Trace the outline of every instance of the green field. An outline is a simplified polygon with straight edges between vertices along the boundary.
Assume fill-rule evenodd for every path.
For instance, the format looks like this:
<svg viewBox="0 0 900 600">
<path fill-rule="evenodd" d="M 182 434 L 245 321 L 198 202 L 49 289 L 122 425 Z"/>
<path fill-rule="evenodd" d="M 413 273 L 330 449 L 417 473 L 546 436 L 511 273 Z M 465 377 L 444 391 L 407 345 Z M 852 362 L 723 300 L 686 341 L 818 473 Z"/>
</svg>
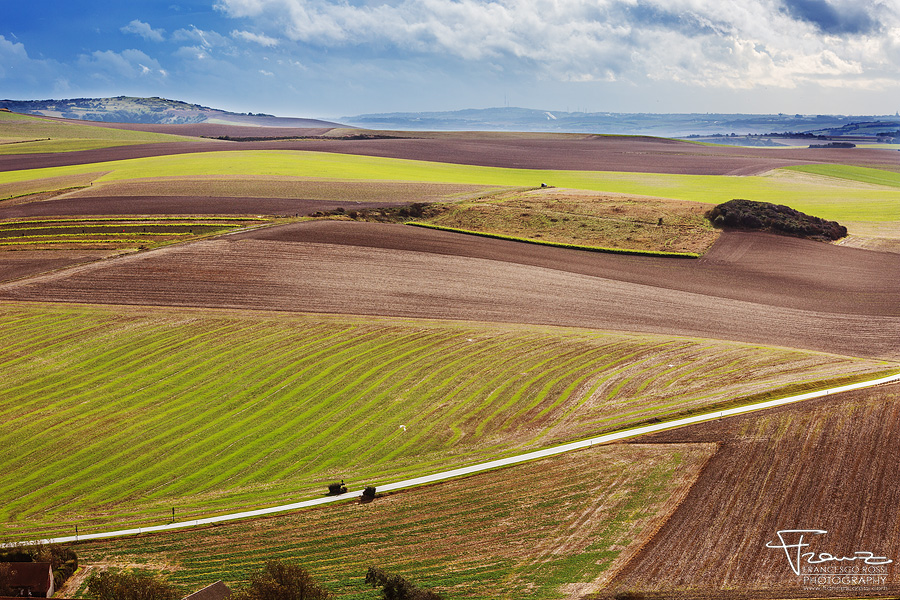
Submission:
<svg viewBox="0 0 900 600">
<path fill-rule="evenodd" d="M 250 175 L 282 177 L 287 176 L 335 180 L 407 181 L 529 188 L 544 182 L 557 187 L 659 197 L 715 204 L 738 198 L 779 203 L 827 219 L 842 221 L 885 222 L 900 221 L 900 190 L 887 186 L 873 187 L 870 183 L 858 184 L 849 179 L 769 176 L 738 177 L 606 172 L 509 169 L 325 153 L 293 151 L 234 151 L 145 158 L 83 165 L 0 173 L 0 193 L 7 185 L 18 184 L 33 179 L 102 172 L 94 181 L 101 182 L 146 178 Z M 891 181 L 892 174 L 884 172 L 885 181 Z"/>
<path fill-rule="evenodd" d="M 857 182 L 900 188 L 900 173 L 878 169 L 847 165 L 802 165 L 800 166 L 786 167 L 786 170 L 794 171 Z"/>
<path fill-rule="evenodd" d="M 165 523 L 175 505 L 181 518 L 291 502 L 320 495 L 331 481 L 343 478 L 353 485 L 381 484 L 578 439 L 656 418 L 679 415 L 780 388 L 800 389 L 843 378 L 861 378 L 889 367 L 886 363 L 791 350 L 695 339 L 525 326 L 176 309 L 0 304 L 0 414 L 6 473 L 0 484 L 0 537 L 29 540 L 38 535 L 109 530 L 125 525 Z"/>
<path fill-rule="evenodd" d="M 79 565 L 89 573 L 102 564 L 115 568 L 129 564 L 147 572 L 155 572 L 190 593 L 219 579 L 238 589 L 267 558 L 296 562 L 310 570 L 316 580 L 342 599 L 377 599 L 381 592 L 364 585 L 365 570 L 372 565 L 400 574 L 422 587 L 438 590 L 444 597 L 495 600 L 505 598 L 559 599 L 576 590 L 587 593 L 627 547 L 639 545 L 671 509 L 672 498 L 680 497 L 716 448 L 713 444 L 673 444 L 604 446 L 416 490 L 386 495 L 365 506 L 352 502 L 271 518 L 166 534 L 78 544 Z"/>
<path fill-rule="evenodd" d="M 0 155 L 76 151 L 134 144 L 197 140 L 197 138 L 95 126 L 87 124 L 62 122 L 43 118 L 0 111 Z"/>
</svg>

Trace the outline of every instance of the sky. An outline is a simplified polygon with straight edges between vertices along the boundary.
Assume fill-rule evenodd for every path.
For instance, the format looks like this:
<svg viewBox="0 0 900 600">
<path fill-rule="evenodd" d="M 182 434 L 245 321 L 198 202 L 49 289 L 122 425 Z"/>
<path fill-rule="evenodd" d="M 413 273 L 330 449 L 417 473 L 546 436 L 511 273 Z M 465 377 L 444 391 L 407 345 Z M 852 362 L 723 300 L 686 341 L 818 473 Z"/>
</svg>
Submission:
<svg viewBox="0 0 900 600">
<path fill-rule="evenodd" d="M 683 113 L 754 113 L 892 115 L 900 109 L 900 0 L 127 0 L 80 0 L 41 2 L 0 0 L 0 99 L 37 99 L 118 96 L 158 96 L 234 111 L 329 119 L 368 113 L 452 110 L 509 106 L 561 111 Z"/>
</svg>

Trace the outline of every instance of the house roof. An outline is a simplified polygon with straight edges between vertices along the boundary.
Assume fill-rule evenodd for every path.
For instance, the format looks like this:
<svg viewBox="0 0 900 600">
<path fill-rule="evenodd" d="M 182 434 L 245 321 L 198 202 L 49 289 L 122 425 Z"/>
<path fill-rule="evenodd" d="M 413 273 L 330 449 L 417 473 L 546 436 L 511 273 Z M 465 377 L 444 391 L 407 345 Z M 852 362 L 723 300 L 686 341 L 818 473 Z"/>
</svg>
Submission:
<svg viewBox="0 0 900 600">
<path fill-rule="evenodd" d="M 50 562 L 14 562 L 10 563 L 5 563 L 10 565 L 11 576 L 9 582 L 10 587 L 15 588 L 29 588 L 33 593 L 40 594 L 46 594 L 52 584 L 52 571 Z"/>
<path fill-rule="evenodd" d="M 185 597 L 181 600 L 223 600 L 231 594 L 231 589 L 221 581 L 218 581 L 205 587 Z"/>
</svg>

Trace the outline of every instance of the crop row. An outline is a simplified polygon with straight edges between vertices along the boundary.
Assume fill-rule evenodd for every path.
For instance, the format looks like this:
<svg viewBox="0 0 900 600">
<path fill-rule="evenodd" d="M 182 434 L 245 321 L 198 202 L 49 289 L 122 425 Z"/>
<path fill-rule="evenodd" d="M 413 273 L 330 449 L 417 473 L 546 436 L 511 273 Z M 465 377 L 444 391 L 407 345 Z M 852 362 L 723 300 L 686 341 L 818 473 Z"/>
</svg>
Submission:
<svg viewBox="0 0 900 600">
<path fill-rule="evenodd" d="M 148 220 L 136 222 L 129 218 L 123 219 L 18 221 L 0 223 L 0 246 L 9 246 L 57 244 L 104 245 L 131 246 L 139 245 L 155 246 L 185 238 L 219 233 L 243 226 L 246 222 L 239 220 L 214 220 L 188 221 L 183 218 L 171 221 Z"/>
<path fill-rule="evenodd" d="M 68 532 L 78 523 L 82 532 L 123 523 L 157 524 L 176 507 L 180 518 L 317 496 L 330 481 L 344 478 L 353 485 L 377 484 L 581 438 L 654 418 L 671 416 L 797 382 L 870 373 L 884 364 L 781 349 L 657 336 L 640 336 L 548 328 L 304 316 L 267 317 L 250 313 L 5 305 L 0 312 L 0 418 L 6 424 L 0 435 L 10 468 L 0 484 L 0 512 L 6 534 L 19 538 L 41 532 Z"/>
</svg>

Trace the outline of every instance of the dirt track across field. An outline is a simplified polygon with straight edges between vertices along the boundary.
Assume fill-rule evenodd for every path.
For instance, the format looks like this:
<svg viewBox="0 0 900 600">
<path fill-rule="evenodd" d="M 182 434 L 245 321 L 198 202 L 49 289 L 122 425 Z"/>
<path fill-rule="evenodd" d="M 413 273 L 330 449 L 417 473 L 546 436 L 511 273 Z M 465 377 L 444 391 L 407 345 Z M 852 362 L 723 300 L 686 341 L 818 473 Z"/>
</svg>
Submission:
<svg viewBox="0 0 900 600">
<path fill-rule="evenodd" d="M 720 443 L 720 449 L 710 461 L 680 507 L 636 558 L 631 561 L 607 590 L 609 595 L 626 590 L 659 593 L 668 598 L 896 597 L 900 589 L 900 515 L 900 472 L 896 467 L 900 459 L 900 384 L 851 392 L 744 416 L 678 429 L 642 438 L 639 443 Z M 806 534 L 804 551 L 852 557 L 858 551 L 895 559 L 877 570 L 861 560 L 809 564 L 804 558 L 801 571 L 836 576 L 837 582 L 820 577 L 805 580 L 793 572 L 784 550 L 765 547 L 779 544 L 777 530 L 818 529 L 828 534 Z M 852 582 L 842 576 L 846 573 L 864 576 L 880 575 L 885 578 Z"/>
<path fill-rule="evenodd" d="M 406 227 L 347 222 L 312 222 L 267 229 L 144 253 L 0 286 L 0 299 L 239 308 L 530 323 L 695 336 L 801 348 L 858 356 L 900 359 L 900 307 L 897 303 L 900 281 L 880 270 L 897 265 L 895 256 L 759 234 L 726 234 L 703 261 L 607 255 L 542 247 Z"/>
<path fill-rule="evenodd" d="M 135 145 L 74 152 L 0 156 L 0 171 L 82 164 L 123 159 L 207 151 L 272 149 L 317 151 L 473 165 L 516 168 L 639 172 L 708 175 L 751 175 L 790 165 L 821 163 L 840 163 L 900 170 L 900 153 L 876 149 L 831 150 L 792 149 L 780 150 L 705 146 L 675 140 L 610 136 L 545 138 L 528 136 L 496 138 L 461 135 L 428 139 L 393 139 L 347 140 L 325 139 L 244 142 L 216 141 L 179 142 Z"/>
</svg>

